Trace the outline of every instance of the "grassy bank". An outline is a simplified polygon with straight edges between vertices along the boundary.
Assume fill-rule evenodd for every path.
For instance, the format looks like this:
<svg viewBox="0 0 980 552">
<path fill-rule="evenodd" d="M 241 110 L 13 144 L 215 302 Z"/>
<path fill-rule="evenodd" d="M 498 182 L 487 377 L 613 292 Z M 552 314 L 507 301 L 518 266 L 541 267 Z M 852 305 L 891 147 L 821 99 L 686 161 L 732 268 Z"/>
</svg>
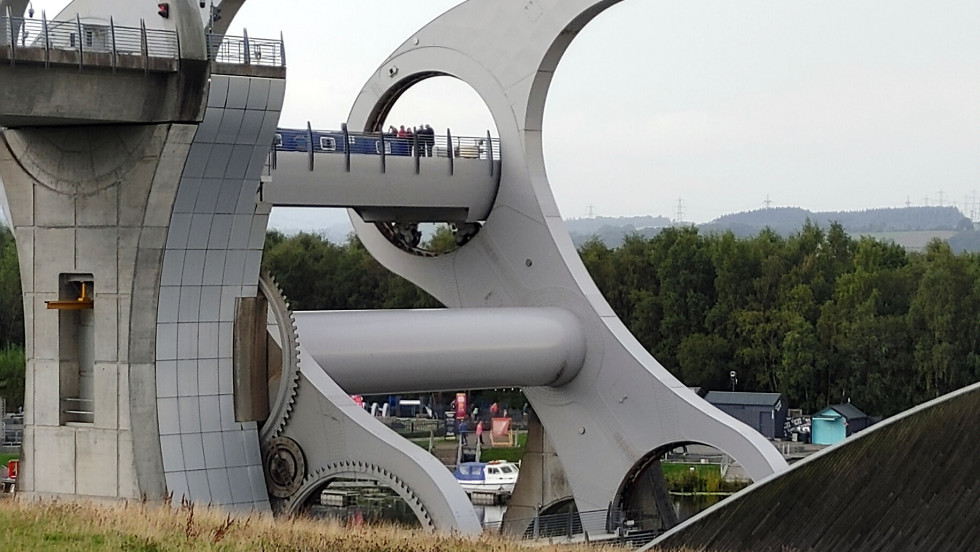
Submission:
<svg viewBox="0 0 980 552">
<path fill-rule="evenodd" d="M 411 552 L 438 552 L 547 551 L 580 552 L 598 550 L 594 547 L 576 546 L 530 546 L 524 543 L 485 537 L 470 539 L 385 527 L 349 527 L 308 519 L 273 519 L 264 516 L 232 517 L 218 511 L 189 507 L 174 509 L 134 504 L 114 506 L 99 506 L 58 503 L 28 503 L 18 500 L 1 500 L 0 508 L 0 550 L 51 552 L 69 550 L 80 552 L 118 550 L 135 552 L 218 551 L 226 552 L 245 551 L 281 552 L 290 551 Z"/>
<path fill-rule="evenodd" d="M 512 462 L 518 462 L 523 458 L 526 447 L 527 436 L 526 432 L 521 432 L 516 435 L 517 447 L 493 447 L 483 448 L 481 454 L 481 460 L 486 462 L 496 460 L 500 460 Z"/>
<path fill-rule="evenodd" d="M 747 486 L 749 482 L 733 481 L 728 481 L 722 478 L 720 466 L 716 464 L 696 464 L 668 463 L 664 462 L 662 465 L 668 490 L 675 493 L 723 493 L 736 492 Z"/>
<path fill-rule="evenodd" d="M 516 434 L 516 447 L 496 447 L 484 446 L 481 451 L 481 461 L 487 462 L 496 460 L 500 460 L 512 462 L 518 462 L 523 458 L 526 448 L 527 435 L 526 431 L 521 431 Z M 448 439 L 441 438 L 435 438 L 434 443 L 437 449 L 451 449 L 455 450 L 457 446 L 455 439 Z M 409 440 L 422 448 L 428 449 L 430 441 L 426 438 L 414 438 Z M 471 442 L 476 438 L 470 435 Z"/>
</svg>

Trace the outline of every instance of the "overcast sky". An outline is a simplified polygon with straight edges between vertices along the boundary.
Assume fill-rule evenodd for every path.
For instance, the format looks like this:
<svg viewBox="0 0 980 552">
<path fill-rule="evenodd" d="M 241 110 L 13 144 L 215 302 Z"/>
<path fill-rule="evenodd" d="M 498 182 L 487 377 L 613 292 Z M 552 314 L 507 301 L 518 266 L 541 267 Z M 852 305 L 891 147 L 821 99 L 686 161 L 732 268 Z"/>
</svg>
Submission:
<svg viewBox="0 0 980 552">
<path fill-rule="evenodd" d="M 591 205 L 597 214 L 610 216 L 652 214 L 676 218 L 680 199 L 684 221 L 705 222 L 726 213 L 761 208 L 768 197 L 774 206 L 797 206 L 813 210 L 850 210 L 940 203 L 960 206 L 980 190 L 980 3 L 975 0 L 691 0 L 683 2 L 628 0 L 607 11 L 584 30 L 561 62 L 548 99 L 544 131 L 548 175 L 564 217 L 585 217 Z M 285 37 L 289 70 L 283 126 L 335 128 L 345 121 L 357 93 L 382 60 L 417 29 L 460 2 L 456 0 L 250 0 L 231 27 L 235 35 L 245 26 L 252 37 Z M 443 77 L 419 85 L 398 103 L 389 122 L 410 125 L 424 122 L 462 134 L 482 135 L 492 123 L 483 101 L 467 87 Z M 35 1 L 35 7 L 58 7 L 68 3 Z"/>
</svg>

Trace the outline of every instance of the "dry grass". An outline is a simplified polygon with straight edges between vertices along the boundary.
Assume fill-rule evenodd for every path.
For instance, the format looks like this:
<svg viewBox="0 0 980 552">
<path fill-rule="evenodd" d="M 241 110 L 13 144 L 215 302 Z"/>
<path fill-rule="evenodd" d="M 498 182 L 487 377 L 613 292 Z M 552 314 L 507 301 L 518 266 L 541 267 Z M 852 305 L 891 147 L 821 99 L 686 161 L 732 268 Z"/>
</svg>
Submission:
<svg viewBox="0 0 980 552">
<path fill-rule="evenodd" d="M 523 550 L 577 552 L 599 550 L 595 547 L 575 546 L 531 546 L 525 543 L 486 537 L 474 539 L 428 533 L 384 526 L 345 527 L 337 524 L 303 518 L 277 519 L 262 515 L 234 516 L 215 510 L 186 506 L 171 508 L 132 503 L 106 506 L 59 502 L 30 503 L 22 500 L 0 500 L 0 551 L 92 551 L 115 550 L 139 552 L 198 551 L 270 551 L 435 552 L 482 552 Z"/>
</svg>

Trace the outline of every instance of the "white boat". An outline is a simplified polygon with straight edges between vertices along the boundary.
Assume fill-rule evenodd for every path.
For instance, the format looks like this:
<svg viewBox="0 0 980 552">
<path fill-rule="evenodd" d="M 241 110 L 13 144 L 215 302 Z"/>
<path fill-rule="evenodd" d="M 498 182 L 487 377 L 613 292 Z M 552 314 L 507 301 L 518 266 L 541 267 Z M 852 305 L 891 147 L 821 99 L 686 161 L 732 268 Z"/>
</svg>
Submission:
<svg viewBox="0 0 980 552">
<path fill-rule="evenodd" d="M 458 465 L 454 474 L 457 480 L 467 493 L 478 492 L 486 492 L 508 494 L 513 492 L 519 473 L 519 465 L 515 463 L 500 461 L 490 462 L 465 462 Z"/>
</svg>

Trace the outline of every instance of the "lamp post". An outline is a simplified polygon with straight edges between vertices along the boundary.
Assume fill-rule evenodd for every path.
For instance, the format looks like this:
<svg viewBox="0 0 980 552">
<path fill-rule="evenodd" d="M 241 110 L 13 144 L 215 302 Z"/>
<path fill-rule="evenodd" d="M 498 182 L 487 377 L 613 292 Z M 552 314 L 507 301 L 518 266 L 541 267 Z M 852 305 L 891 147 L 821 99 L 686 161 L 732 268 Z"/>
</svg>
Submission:
<svg viewBox="0 0 980 552">
<path fill-rule="evenodd" d="M 732 370 L 729 375 L 730 375 L 731 384 L 732 388 L 732 393 L 733 391 L 734 393 L 737 382 L 737 376 L 736 371 Z"/>
</svg>

